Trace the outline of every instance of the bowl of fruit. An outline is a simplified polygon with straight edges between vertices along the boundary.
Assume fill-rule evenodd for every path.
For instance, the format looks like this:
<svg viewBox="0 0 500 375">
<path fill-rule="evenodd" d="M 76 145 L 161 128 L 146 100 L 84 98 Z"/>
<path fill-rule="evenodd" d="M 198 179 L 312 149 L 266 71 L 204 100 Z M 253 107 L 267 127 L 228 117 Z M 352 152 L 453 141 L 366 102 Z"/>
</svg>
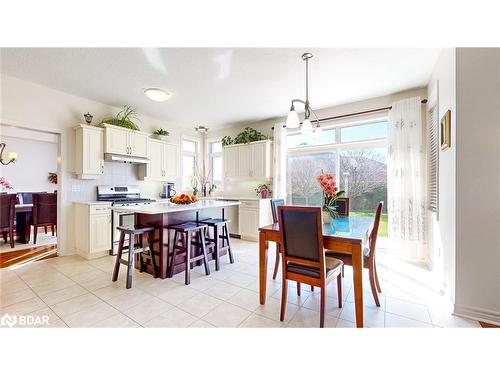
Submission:
<svg viewBox="0 0 500 375">
<path fill-rule="evenodd" d="M 181 194 L 179 195 L 175 195 L 170 198 L 170 202 L 174 203 L 175 204 L 183 204 L 185 205 L 194 203 L 198 201 L 198 197 L 196 195 L 188 194 Z"/>
</svg>

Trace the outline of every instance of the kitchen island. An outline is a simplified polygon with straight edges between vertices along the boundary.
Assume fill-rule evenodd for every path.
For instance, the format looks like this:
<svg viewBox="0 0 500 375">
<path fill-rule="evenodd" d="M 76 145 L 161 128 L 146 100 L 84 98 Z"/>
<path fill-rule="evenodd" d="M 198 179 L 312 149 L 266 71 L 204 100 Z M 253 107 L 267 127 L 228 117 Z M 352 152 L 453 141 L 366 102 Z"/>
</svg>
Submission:
<svg viewBox="0 0 500 375">
<path fill-rule="evenodd" d="M 148 205 L 119 207 L 119 212 L 125 212 L 134 213 L 136 225 L 147 225 L 155 227 L 153 250 L 158 260 L 159 270 L 159 277 L 163 279 L 167 278 L 169 274 L 168 256 L 172 246 L 169 242 L 169 235 L 167 225 L 177 224 L 188 221 L 203 220 L 216 217 L 221 218 L 225 217 L 225 208 L 231 206 L 239 205 L 241 203 L 234 201 L 206 200 L 201 200 L 195 203 L 187 205 L 179 205 L 168 202 L 158 202 Z M 151 264 L 147 263 L 146 268 L 147 272 L 153 274 L 152 268 Z M 214 259 L 214 253 L 208 250 L 208 257 L 209 261 Z M 184 271 L 183 267 L 175 267 L 174 274 Z"/>
</svg>

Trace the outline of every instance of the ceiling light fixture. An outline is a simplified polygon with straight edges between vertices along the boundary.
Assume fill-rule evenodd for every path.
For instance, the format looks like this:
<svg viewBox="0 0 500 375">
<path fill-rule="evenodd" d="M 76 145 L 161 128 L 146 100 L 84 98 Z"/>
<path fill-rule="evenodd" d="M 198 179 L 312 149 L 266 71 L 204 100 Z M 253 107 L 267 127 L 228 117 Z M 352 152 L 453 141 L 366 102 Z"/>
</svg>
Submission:
<svg viewBox="0 0 500 375">
<path fill-rule="evenodd" d="M 14 163 L 17 159 L 18 158 L 18 154 L 15 152 L 9 152 L 7 158 L 8 158 L 8 162 L 4 162 L 2 157 L 6 144 L 4 143 L 0 143 L 0 163 L 3 165 L 9 165 L 10 163 Z"/>
<path fill-rule="evenodd" d="M 200 133 L 207 134 L 209 129 L 204 126 L 198 126 L 200 127 L 195 127 L 195 130 Z"/>
<path fill-rule="evenodd" d="M 304 53 L 302 56 L 303 61 L 305 61 L 305 69 L 306 83 L 306 97 L 305 101 L 300 99 L 293 99 L 291 104 L 290 111 L 287 118 L 286 127 L 294 129 L 300 127 L 300 122 L 297 113 L 296 114 L 294 103 L 300 103 L 304 104 L 305 109 L 304 118 L 301 131 L 304 134 L 312 134 L 310 133 L 321 131 L 318 117 L 316 115 L 310 106 L 309 101 L 308 94 L 309 90 L 308 85 L 308 75 L 309 77 L 308 68 L 308 60 L 314 56 L 310 53 Z M 313 114 L 315 120 L 315 125 L 313 126 L 310 119 L 310 114 Z"/>
<path fill-rule="evenodd" d="M 148 89 L 144 89 L 144 94 L 150 99 L 157 102 L 164 102 L 170 99 L 171 95 L 170 93 L 162 89 L 158 88 L 146 88 Z"/>
</svg>

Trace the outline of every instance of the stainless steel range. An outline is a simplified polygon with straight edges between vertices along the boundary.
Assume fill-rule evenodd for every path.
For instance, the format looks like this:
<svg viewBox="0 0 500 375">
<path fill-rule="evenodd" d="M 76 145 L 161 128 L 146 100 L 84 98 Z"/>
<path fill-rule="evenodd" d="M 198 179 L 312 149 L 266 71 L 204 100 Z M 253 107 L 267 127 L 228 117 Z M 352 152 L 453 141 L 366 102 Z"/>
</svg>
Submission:
<svg viewBox="0 0 500 375">
<path fill-rule="evenodd" d="M 120 212 L 120 207 L 151 204 L 155 202 L 155 200 L 141 197 L 139 187 L 137 186 L 123 186 L 101 185 L 97 187 L 97 200 L 102 201 L 107 201 L 112 202 L 112 209 L 113 213 L 112 218 L 112 249 L 110 253 L 114 255 L 117 253 L 119 234 L 115 227 L 122 226 L 134 225 L 134 214 L 129 212 Z"/>
</svg>

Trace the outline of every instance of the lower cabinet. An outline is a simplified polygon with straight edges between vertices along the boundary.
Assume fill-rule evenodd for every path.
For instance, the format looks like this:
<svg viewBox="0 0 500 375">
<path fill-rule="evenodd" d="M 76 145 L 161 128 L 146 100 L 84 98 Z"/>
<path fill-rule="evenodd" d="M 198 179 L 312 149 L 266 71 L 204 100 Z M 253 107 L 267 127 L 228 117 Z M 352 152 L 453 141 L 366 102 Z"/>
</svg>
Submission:
<svg viewBox="0 0 500 375">
<path fill-rule="evenodd" d="M 77 253 L 81 256 L 90 259 L 108 255 L 111 248 L 111 218 L 112 212 L 110 203 L 98 203 L 94 204 L 90 203 L 75 203 L 75 243 Z"/>
<path fill-rule="evenodd" d="M 239 222 L 239 233 L 242 240 L 258 241 L 259 233 L 259 228 L 272 223 L 272 217 L 269 199 L 264 199 L 260 200 L 240 200 L 238 220 Z"/>
</svg>

